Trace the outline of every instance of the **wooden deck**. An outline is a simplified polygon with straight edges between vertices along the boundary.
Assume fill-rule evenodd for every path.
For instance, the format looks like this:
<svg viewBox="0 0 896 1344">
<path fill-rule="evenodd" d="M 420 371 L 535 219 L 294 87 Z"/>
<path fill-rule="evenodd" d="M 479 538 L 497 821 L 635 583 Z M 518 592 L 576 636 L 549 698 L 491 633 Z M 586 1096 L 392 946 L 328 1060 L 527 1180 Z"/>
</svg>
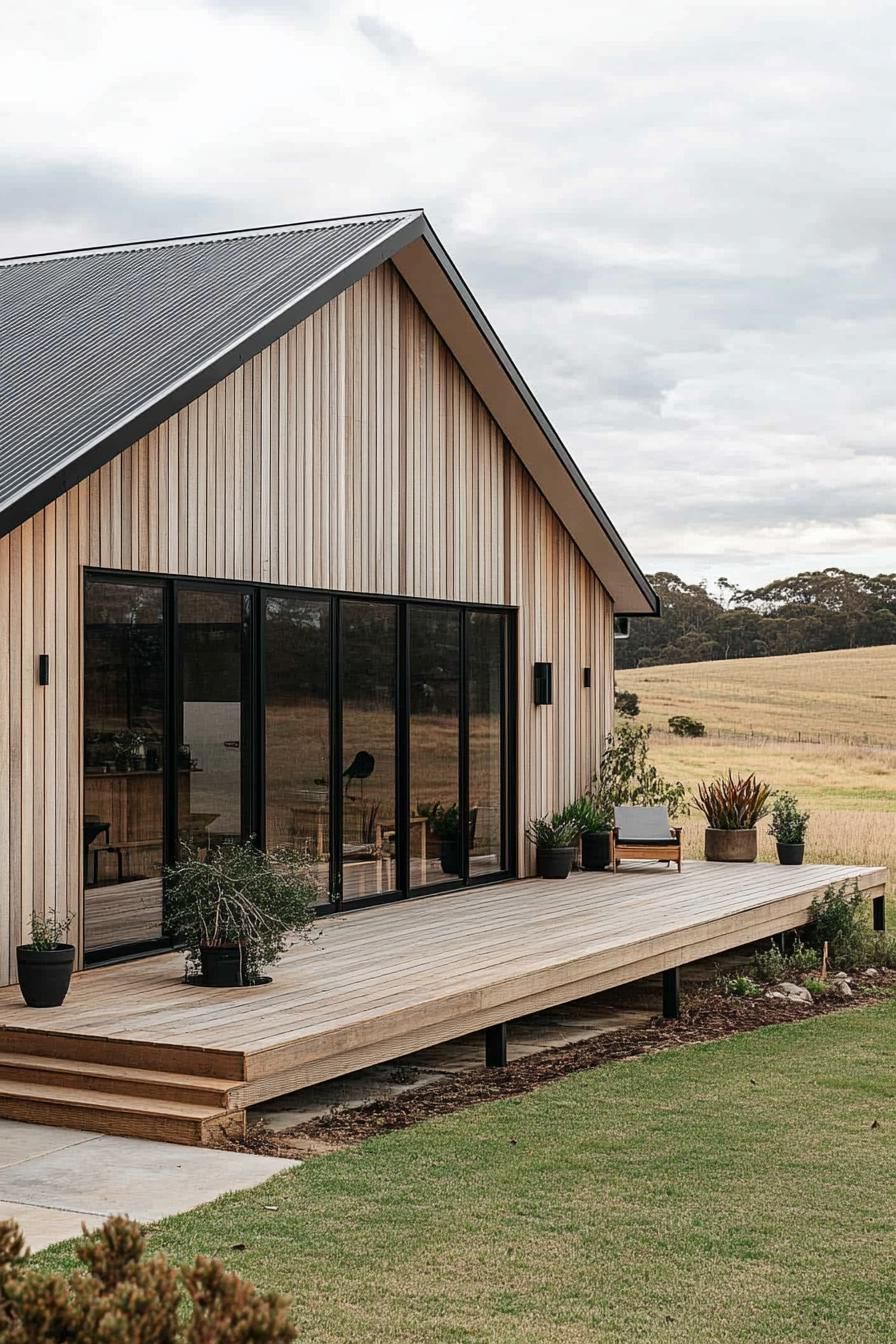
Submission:
<svg viewBox="0 0 896 1344">
<path fill-rule="evenodd" d="M 246 1105 L 742 945 L 803 924 L 813 897 L 832 882 L 855 878 L 869 899 L 883 894 L 888 873 L 881 867 L 727 865 L 690 862 L 681 874 L 654 866 L 597 874 L 579 873 L 560 883 L 532 879 L 434 896 L 324 919 L 316 943 L 296 945 L 275 970 L 272 985 L 240 990 L 211 990 L 183 984 L 183 959 L 178 953 L 87 971 L 75 977 L 67 1002 L 59 1009 L 29 1010 L 15 988 L 0 990 L 0 1116 L 195 1142 L 241 1128 Z"/>
</svg>

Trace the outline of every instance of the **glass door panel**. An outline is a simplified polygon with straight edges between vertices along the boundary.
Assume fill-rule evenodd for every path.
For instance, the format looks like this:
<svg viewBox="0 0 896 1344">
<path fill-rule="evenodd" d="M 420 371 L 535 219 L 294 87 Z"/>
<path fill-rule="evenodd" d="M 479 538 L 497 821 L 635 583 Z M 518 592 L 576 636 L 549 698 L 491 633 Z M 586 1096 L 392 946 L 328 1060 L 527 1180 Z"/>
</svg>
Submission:
<svg viewBox="0 0 896 1344">
<path fill-rule="evenodd" d="M 164 591 L 161 585 L 125 583 L 89 578 L 85 587 L 84 706 L 84 936 L 86 953 L 150 944 L 162 938 L 162 889 L 160 876 L 163 859 L 164 810 L 163 765 L 164 739 Z"/>
<path fill-rule="evenodd" d="M 178 703 L 177 778 L 179 840 L 200 854 L 229 840 L 239 841 L 243 834 L 243 796 L 247 637 L 245 611 L 250 596 L 237 589 L 178 589 L 177 596 Z"/>
<path fill-rule="evenodd" d="M 397 608 L 392 604 L 351 600 L 341 602 L 342 690 L 342 896 L 345 901 L 391 892 L 398 887 L 398 837 L 396 800 Z"/>
<path fill-rule="evenodd" d="M 330 603 L 328 598 L 314 598 L 295 593 L 272 593 L 265 596 L 264 620 L 265 826 L 267 849 L 286 848 L 305 852 L 311 860 L 324 897 L 329 889 L 330 860 Z"/>
<path fill-rule="evenodd" d="M 460 881 L 462 871 L 462 851 L 460 829 L 460 709 L 461 703 L 460 612 L 450 607 L 411 605 L 408 610 L 409 684 L 410 814 L 409 818 L 410 888 Z"/>
<path fill-rule="evenodd" d="M 468 788 L 470 823 L 469 876 L 471 880 L 501 872 L 506 868 L 503 828 L 504 682 L 504 646 L 505 618 L 498 612 L 468 611 L 466 615 L 466 674 L 468 749 Z"/>
</svg>

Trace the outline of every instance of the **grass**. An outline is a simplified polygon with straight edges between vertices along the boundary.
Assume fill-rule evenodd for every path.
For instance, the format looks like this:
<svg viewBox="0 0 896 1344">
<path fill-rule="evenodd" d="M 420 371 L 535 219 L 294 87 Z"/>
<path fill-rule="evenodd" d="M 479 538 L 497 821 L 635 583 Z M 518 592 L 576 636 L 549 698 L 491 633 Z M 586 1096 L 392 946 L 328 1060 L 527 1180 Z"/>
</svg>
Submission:
<svg viewBox="0 0 896 1344">
<path fill-rule="evenodd" d="M 324 1344 L 392 1341 L 419 1344 L 562 1344 L 573 1341 L 709 1344 L 802 1344 L 820 1337 L 883 1344 L 896 1336 L 891 1257 L 896 1221 L 891 1177 L 896 1157 L 893 1056 L 896 1045 L 896 1003 L 876 1006 L 667 1052 L 571 1077 L 522 1098 L 483 1106 L 314 1161 L 253 1191 L 236 1194 L 159 1225 L 150 1242 L 179 1260 L 198 1252 L 217 1255 L 257 1284 L 292 1294 L 301 1340 Z M 69 1247 L 39 1257 L 47 1265 L 71 1267 Z"/>
<path fill-rule="evenodd" d="M 877 648 L 619 671 L 618 687 L 638 692 L 641 703 L 640 721 L 653 726 L 652 756 L 661 771 L 693 788 L 699 780 L 728 771 L 759 774 L 776 788 L 793 791 L 812 813 L 807 839 L 807 861 L 889 866 L 892 899 L 896 891 L 896 645 Z M 707 737 L 683 740 L 668 733 L 667 718 L 676 712 L 691 715 L 706 723 Z M 695 813 L 683 820 L 685 852 L 690 857 L 702 856 L 703 818 Z M 773 862 L 776 852 L 762 822 L 759 829 L 761 859 Z"/>
<path fill-rule="evenodd" d="M 642 713 L 648 722 L 665 725 L 672 714 L 688 714 L 705 722 L 708 732 L 796 741 L 801 738 L 831 743 L 896 747 L 896 644 L 882 647 L 763 658 L 717 661 L 618 671 L 618 687 L 636 692 L 642 700 Z"/>
</svg>

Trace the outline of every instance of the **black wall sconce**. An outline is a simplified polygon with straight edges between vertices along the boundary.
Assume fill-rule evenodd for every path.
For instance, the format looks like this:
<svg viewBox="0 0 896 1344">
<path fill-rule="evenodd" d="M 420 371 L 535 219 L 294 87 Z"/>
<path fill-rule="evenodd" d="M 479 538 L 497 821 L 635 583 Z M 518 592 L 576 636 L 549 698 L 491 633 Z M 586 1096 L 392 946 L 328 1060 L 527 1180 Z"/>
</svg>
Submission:
<svg viewBox="0 0 896 1344">
<path fill-rule="evenodd" d="M 38 662 L 38 683 L 42 686 L 48 686 L 50 679 L 50 659 L 48 654 L 44 653 L 39 655 Z"/>
<path fill-rule="evenodd" d="M 534 667 L 534 704 L 539 705 L 552 704 L 552 664 L 548 662 L 535 662 Z"/>
<path fill-rule="evenodd" d="M 583 684 L 585 688 L 590 688 L 592 684 L 592 671 L 590 665 L 583 668 Z"/>
</svg>

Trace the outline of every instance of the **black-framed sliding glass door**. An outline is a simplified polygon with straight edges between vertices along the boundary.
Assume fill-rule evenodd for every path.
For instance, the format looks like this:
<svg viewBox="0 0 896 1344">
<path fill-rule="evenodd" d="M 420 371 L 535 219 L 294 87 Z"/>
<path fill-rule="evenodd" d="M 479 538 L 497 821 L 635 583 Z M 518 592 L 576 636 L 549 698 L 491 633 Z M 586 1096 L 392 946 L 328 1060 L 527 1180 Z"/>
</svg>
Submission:
<svg viewBox="0 0 896 1344">
<path fill-rule="evenodd" d="M 201 854 L 222 843 L 251 837 L 269 848 L 304 851 L 315 870 L 324 904 L 337 908 L 493 880 L 513 871 L 511 796 L 513 614 L 503 609 L 168 577 L 89 572 L 85 579 L 85 930 L 88 959 L 99 960 L 162 943 L 162 870 L 186 845 Z"/>
<path fill-rule="evenodd" d="M 99 579 L 88 584 L 84 604 L 84 751 L 83 856 L 84 878 L 83 933 L 86 958 L 98 958 L 124 946 L 147 950 L 163 942 L 162 866 L 165 860 L 165 797 L 163 765 L 167 748 L 165 667 L 168 593 L 164 584 L 147 579 L 129 584 Z"/>
<path fill-rule="evenodd" d="M 263 675 L 263 751 L 262 762 L 264 818 L 258 829 L 268 849 L 289 849 L 307 854 L 322 890 L 331 891 L 331 824 L 330 785 L 332 600 L 293 592 L 278 591 L 265 593 L 261 656 Z"/>
<path fill-rule="evenodd" d="M 226 587 L 189 587 L 177 585 L 174 645 L 176 652 L 176 750 L 177 842 L 202 855 L 211 847 L 243 839 L 250 830 L 251 725 L 251 642 L 253 631 L 253 597 L 249 591 Z"/>
</svg>

